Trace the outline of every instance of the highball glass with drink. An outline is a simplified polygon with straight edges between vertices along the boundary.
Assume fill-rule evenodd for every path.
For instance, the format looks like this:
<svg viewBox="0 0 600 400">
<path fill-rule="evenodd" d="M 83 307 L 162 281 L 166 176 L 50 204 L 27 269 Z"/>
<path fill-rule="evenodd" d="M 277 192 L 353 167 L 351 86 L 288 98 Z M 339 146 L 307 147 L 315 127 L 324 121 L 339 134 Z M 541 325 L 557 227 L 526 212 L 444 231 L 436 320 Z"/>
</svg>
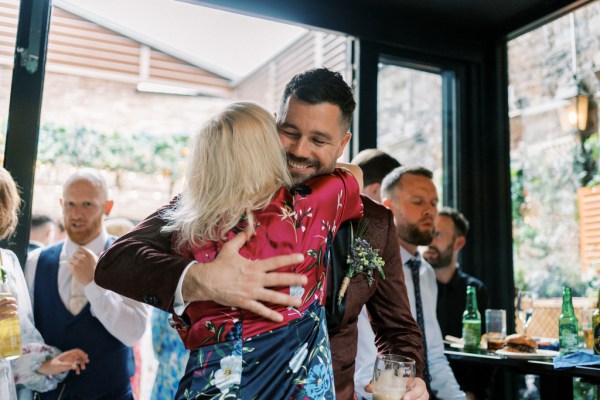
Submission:
<svg viewBox="0 0 600 400">
<path fill-rule="evenodd" d="M 505 344 L 506 330 L 506 311 L 501 309 L 485 309 L 485 320 L 487 339 L 487 343 L 488 351 L 493 352 L 502 348 Z"/>
<path fill-rule="evenodd" d="M 372 387 L 372 396 L 373 400 L 400 400 L 406 391 L 411 388 L 415 375 L 415 360 L 411 358 L 403 356 L 391 354 L 379 354 L 376 359 L 374 369 Z"/>
</svg>

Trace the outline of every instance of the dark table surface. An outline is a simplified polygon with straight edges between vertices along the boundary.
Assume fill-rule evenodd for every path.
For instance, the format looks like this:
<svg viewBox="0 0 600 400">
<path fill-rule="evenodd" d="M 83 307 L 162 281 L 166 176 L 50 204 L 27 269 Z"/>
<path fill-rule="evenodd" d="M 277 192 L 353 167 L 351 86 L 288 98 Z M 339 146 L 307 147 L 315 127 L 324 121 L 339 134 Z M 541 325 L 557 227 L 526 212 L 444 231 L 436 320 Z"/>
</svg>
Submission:
<svg viewBox="0 0 600 400">
<path fill-rule="evenodd" d="M 479 366 L 483 368 L 492 368 L 506 371 L 517 374 L 531 374 L 540 376 L 540 391 L 542 399 L 571 399 L 573 395 L 573 378 L 580 378 L 585 382 L 593 384 L 600 385 L 600 366 L 580 366 L 562 369 L 555 369 L 551 358 L 537 359 L 509 358 L 482 350 L 478 352 L 468 352 L 446 346 L 445 353 L 451 364 L 462 364 L 470 366 Z"/>
<path fill-rule="evenodd" d="M 482 350 L 478 353 L 468 352 L 458 349 L 447 347 L 445 353 L 448 359 L 460 362 L 465 362 L 470 364 L 490 366 L 509 369 L 519 373 L 541 375 L 548 375 L 578 377 L 585 378 L 591 382 L 600 384 L 600 366 L 579 366 L 571 368 L 561 369 L 555 369 L 551 358 L 537 359 L 507 358 Z"/>
</svg>

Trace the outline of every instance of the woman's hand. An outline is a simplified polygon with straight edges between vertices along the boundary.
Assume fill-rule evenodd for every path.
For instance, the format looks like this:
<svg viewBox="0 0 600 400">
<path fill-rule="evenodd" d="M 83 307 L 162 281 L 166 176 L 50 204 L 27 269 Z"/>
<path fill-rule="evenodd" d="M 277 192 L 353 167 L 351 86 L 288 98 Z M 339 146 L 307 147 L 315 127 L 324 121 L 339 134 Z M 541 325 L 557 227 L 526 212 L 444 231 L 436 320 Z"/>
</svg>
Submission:
<svg viewBox="0 0 600 400">
<path fill-rule="evenodd" d="M 17 315 L 17 303 L 15 297 L 7 297 L 0 300 L 0 320 L 3 320 L 15 315 Z"/>
<path fill-rule="evenodd" d="M 85 370 L 85 366 L 89 361 L 88 354 L 79 349 L 73 349 L 62 353 L 52 359 L 45 362 L 38 368 L 37 372 L 48 376 L 59 374 L 65 371 L 72 370 L 78 375 L 80 374 L 81 370 Z"/>
</svg>

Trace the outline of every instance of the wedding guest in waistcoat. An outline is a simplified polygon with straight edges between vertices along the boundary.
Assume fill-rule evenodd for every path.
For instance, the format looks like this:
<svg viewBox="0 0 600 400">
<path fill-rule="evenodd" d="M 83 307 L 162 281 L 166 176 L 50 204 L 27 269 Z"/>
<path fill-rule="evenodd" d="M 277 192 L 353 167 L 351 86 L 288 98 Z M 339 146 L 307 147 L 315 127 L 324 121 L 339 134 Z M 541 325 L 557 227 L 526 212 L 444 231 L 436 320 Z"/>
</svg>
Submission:
<svg viewBox="0 0 600 400">
<path fill-rule="evenodd" d="M 110 212 L 114 202 L 108 198 L 108 186 L 101 174 L 94 170 L 81 170 L 72 174 L 65 182 L 61 202 L 67 236 L 65 241 L 50 247 L 29 253 L 25 269 L 25 273 L 33 306 L 35 323 L 47 344 L 62 348 L 78 347 L 89 354 L 90 363 L 88 368 L 79 375 L 70 374 L 56 390 L 41 395 L 42 399 L 78 400 L 82 399 L 109 400 L 133 399 L 130 382 L 134 367 L 131 346 L 141 338 L 145 330 L 148 313 L 147 306 L 97 286 L 93 280 L 94 272 L 99 255 L 116 239 L 107 234 L 103 221 Z"/>
</svg>

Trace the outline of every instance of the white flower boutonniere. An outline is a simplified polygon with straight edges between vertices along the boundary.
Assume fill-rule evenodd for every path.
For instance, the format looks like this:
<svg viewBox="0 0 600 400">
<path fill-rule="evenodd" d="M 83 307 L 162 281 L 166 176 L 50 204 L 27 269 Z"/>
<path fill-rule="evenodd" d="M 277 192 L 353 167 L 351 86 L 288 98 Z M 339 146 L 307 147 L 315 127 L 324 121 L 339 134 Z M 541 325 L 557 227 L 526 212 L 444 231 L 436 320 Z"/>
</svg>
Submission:
<svg viewBox="0 0 600 400">
<path fill-rule="evenodd" d="M 365 273 L 369 286 L 371 286 L 374 280 L 374 272 L 376 269 L 384 280 L 385 278 L 383 267 L 386 263 L 379 254 L 379 250 L 374 248 L 365 240 L 363 236 L 366 230 L 366 223 L 362 219 L 358 226 L 356 238 L 352 227 L 351 230 L 351 246 L 350 253 L 347 258 L 348 269 L 340 287 L 337 299 L 338 304 L 340 304 L 346 293 L 351 278 L 360 273 Z"/>
</svg>

